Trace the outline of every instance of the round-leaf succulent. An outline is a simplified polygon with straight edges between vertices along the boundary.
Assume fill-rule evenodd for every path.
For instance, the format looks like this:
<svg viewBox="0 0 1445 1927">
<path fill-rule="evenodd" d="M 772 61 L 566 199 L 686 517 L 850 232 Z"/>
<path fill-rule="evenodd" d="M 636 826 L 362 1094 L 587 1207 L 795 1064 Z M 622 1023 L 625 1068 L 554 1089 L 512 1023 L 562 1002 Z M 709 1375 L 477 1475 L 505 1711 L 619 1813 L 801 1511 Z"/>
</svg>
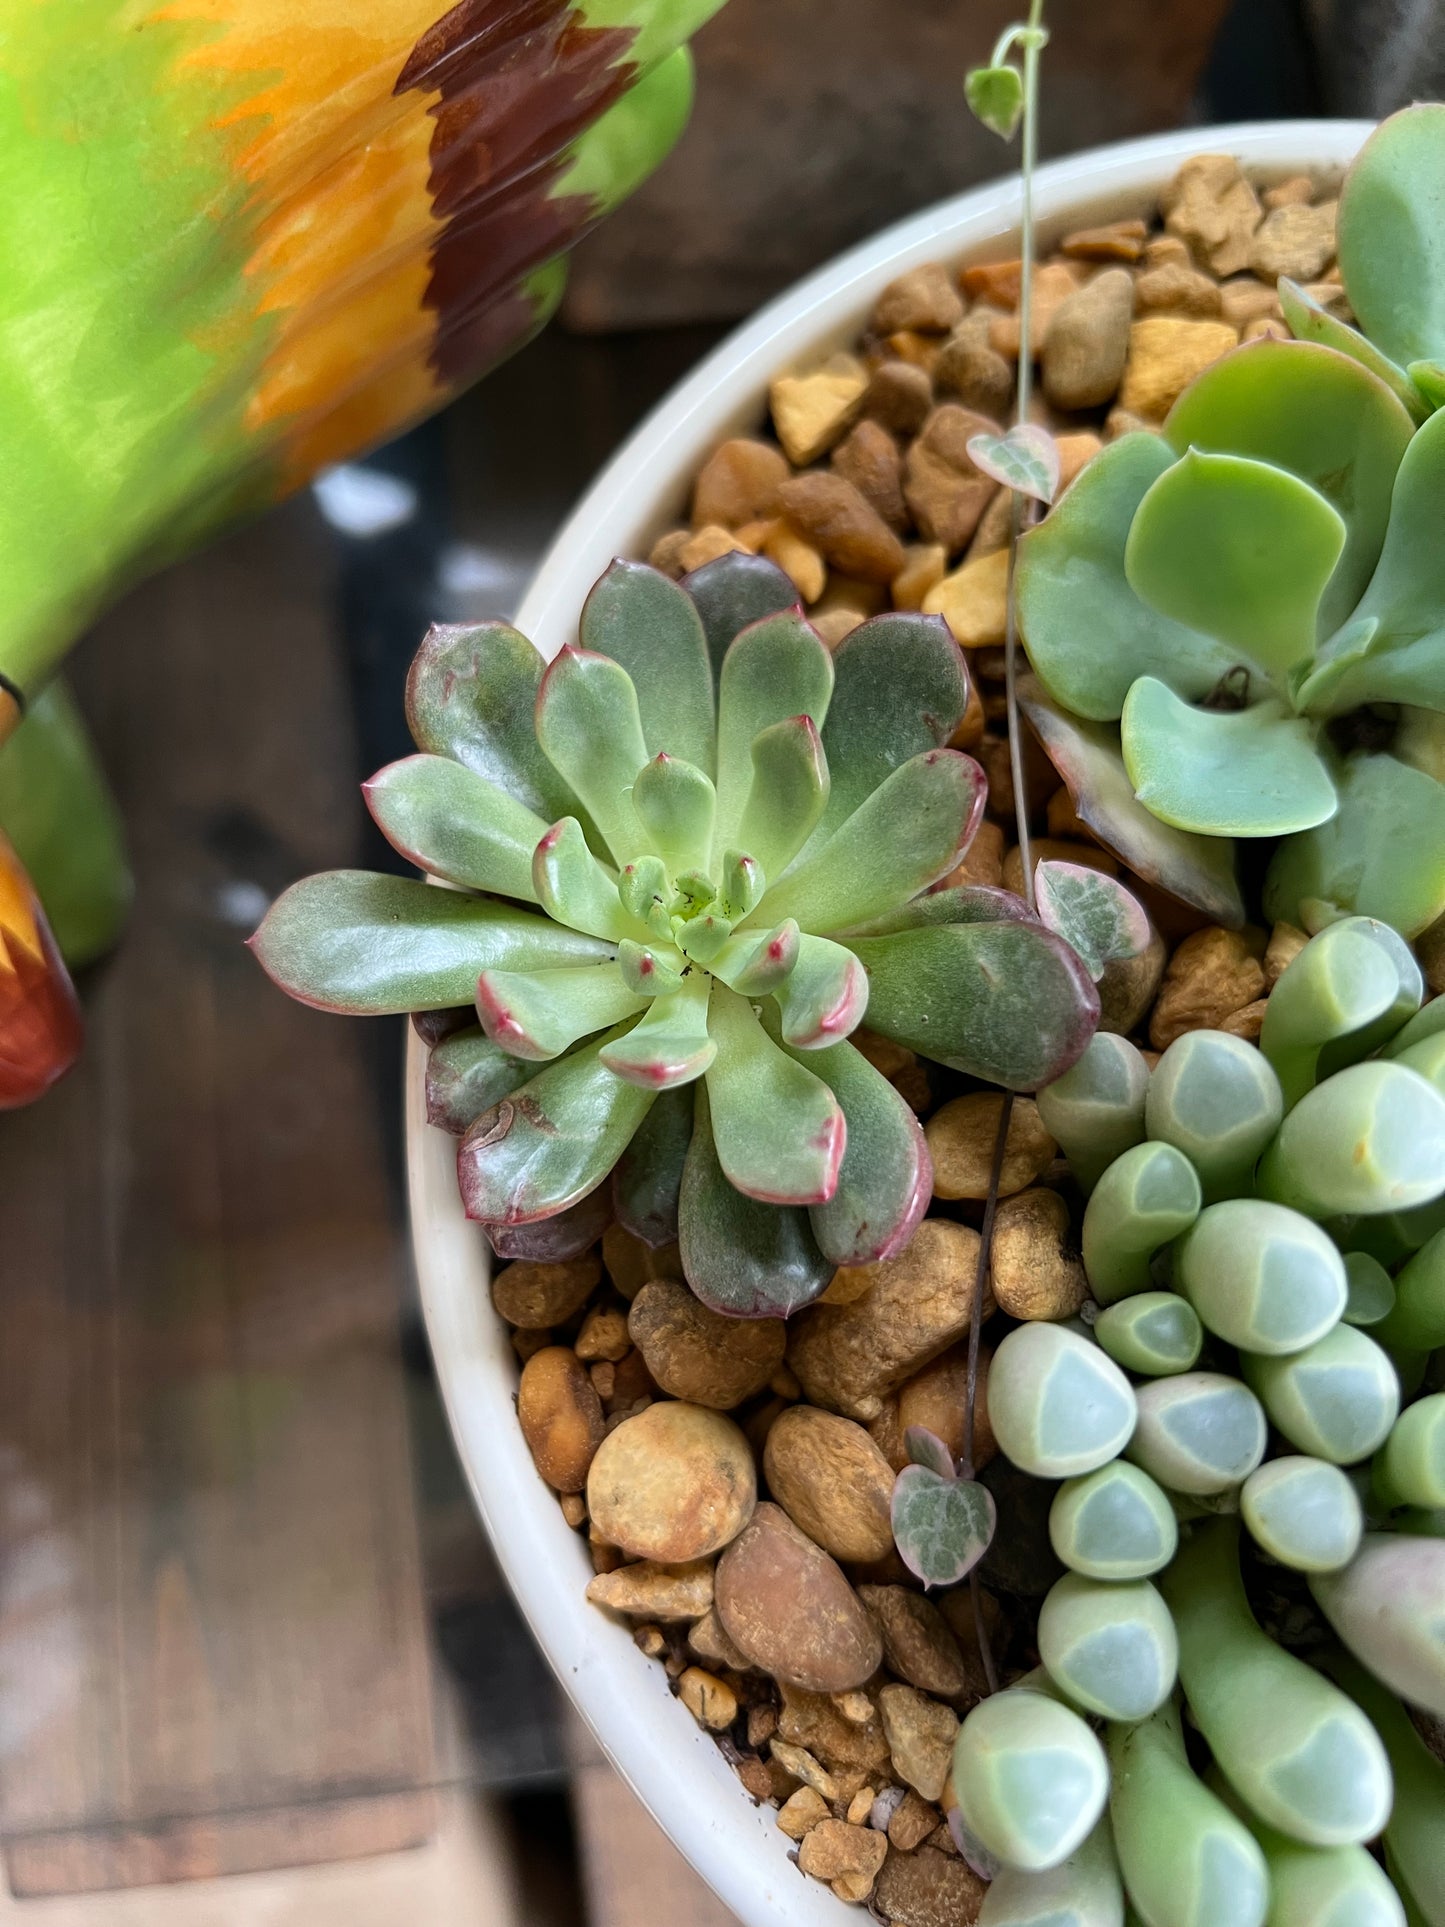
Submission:
<svg viewBox="0 0 1445 1927">
<path fill-rule="evenodd" d="M 457 1170 L 469 1214 L 491 1228 L 537 1226 L 578 1206 L 620 1168 L 613 1203 L 639 1236 L 679 1240 L 689 1282 L 716 1309 L 746 1315 L 785 1314 L 821 1291 L 833 1267 L 886 1257 L 906 1244 L 931 1195 L 925 1140 L 907 1104 L 848 1038 L 866 1012 L 871 1029 L 972 1075 L 1029 1091 L 1072 1065 L 1093 1033 L 1099 1002 L 1088 970 L 1065 941 L 998 892 L 931 888 L 958 864 L 979 822 L 986 784 L 976 763 L 947 744 L 968 702 L 963 657 L 939 619 L 900 613 L 865 623 L 831 655 L 778 570 L 752 556 L 725 556 L 680 586 L 642 564 L 615 563 L 584 607 L 579 641 L 548 664 L 505 624 L 431 632 L 411 669 L 407 709 L 420 753 L 385 769 L 365 787 L 370 810 L 396 849 L 451 889 L 351 872 L 306 880 L 277 900 L 253 942 L 264 967 L 292 994 L 322 1007 L 370 1014 L 475 1005 L 480 1027 L 442 1042 L 428 1085 L 433 1119 L 462 1133 Z"/>
</svg>

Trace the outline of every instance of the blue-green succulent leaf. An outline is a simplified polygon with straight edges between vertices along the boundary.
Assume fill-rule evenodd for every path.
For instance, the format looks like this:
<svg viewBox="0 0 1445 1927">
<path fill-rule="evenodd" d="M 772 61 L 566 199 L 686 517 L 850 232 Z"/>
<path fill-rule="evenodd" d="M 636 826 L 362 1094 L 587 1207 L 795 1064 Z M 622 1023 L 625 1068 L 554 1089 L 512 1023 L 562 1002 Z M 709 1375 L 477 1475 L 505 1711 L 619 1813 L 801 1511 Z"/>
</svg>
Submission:
<svg viewBox="0 0 1445 1927">
<path fill-rule="evenodd" d="M 1099 1006 L 1096 988 L 1072 947 L 1036 923 L 1000 922 L 928 927 L 849 942 L 869 973 L 868 1027 L 953 1068 L 1015 1090 L 1031 1091 L 1061 1075 L 1081 1056 L 1097 1024 Z"/>
<path fill-rule="evenodd" d="M 1347 759 L 1337 780 L 1340 807 L 1331 820 L 1284 843 L 1273 857 L 1264 883 L 1265 915 L 1313 931 L 1345 914 L 1359 913 L 1392 925 L 1408 938 L 1415 938 L 1445 911 L 1445 785 L 1388 755 L 1359 753 Z"/>
<path fill-rule="evenodd" d="M 1131 688 L 1120 724 L 1124 764 L 1139 802 L 1163 822 L 1184 831 L 1219 836 L 1276 836 L 1310 828 L 1329 819 L 1338 807 L 1335 788 L 1309 725 L 1277 701 L 1265 700 L 1239 711 L 1194 709 L 1156 678 L 1142 678 Z"/>
<path fill-rule="evenodd" d="M 711 779 L 696 765 L 662 751 L 640 769 L 632 790 L 632 803 L 644 830 L 669 869 L 674 872 L 696 870 L 709 861 L 717 798 Z"/>
<path fill-rule="evenodd" d="M 1338 230 L 1338 258 L 1351 303 L 1365 333 L 1385 353 L 1403 365 L 1419 359 L 1445 357 L 1445 131 L 1445 107 L 1426 105 L 1408 108 L 1384 121 L 1362 148 L 1350 170 L 1341 195 Z"/>
<path fill-rule="evenodd" d="M 1313 487 L 1340 515 L 1347 531 L 1344 550 L 1321 601 L 1320 630 L 1325 634 L 1347 618 L 1364 589 L 1379 553 L 1390 511 L 1391 486 L 1412 432 L 1412 417 L 1399 398 L 1358 361 L 1329 346 L 1264 339 L 1222 358 L 1197 377 L 1176 403 L 1165 424 L 1165 436 L 1180 454 L 1191 448 L 1249 458 L 1283 469 Z"/>
<path fill-rule="evenodd" d="M 704 973 L 692 970 L 683 981 L 676 994 L 657 998 L 635 1025 L 603 1049 L 602 1062 L 618 1076 L 653 1090 L 664 1090 L 691 1082 L 705 1073 L 716 1054 L 716 1045 L 707 1032 L 710 982 Z"/>
<path fill-rule="evenodd" d="M 645 1006 L 648 999 L 631 988 L 616 962 L 520 972 L 487 969 L 479 975 L 476 993 L 478 1013 L 487 1036 L 515 1057 L 543 1062 L 562 1055 L 582 1038 L 616 1024 Z"/>
<path fill-rule="evenodd" d="M 1433 411 L 1445 405 L 1445 359 L 1422 359 L 1410 363 L 1407 370 L 1411 385 L 1428 410 Z"/>
<path fill-rule="evenodd" d="M 943 924 L 1009 921 L 1037 922 L 1017 893 L 991 885 L 944 885 L 915 898 L 896 909 L 852 928 L 848 938 L 873 936 Z"/>
<path fill-rule="evenodd" d="M 616 1077 L 599 1062 L 605 1036 L 544 1067 L 533 1079 L 475 1120 L 458 1149 L 458 1179 L 468 1217 L 487 1223 L 525 1224 L 551 1217 L 586 1196 L 606 1179 L 653 1103 L 655 1093 Z"/>
<path fill-rule="evenodd" d="M 622 1154 L 612 1174 L 612 1198 L 617 1220 L 623 1227 L 655 1249 L 677 1241 L 679 1199 L 683 1168 L 693 1131 L 694 1093 L 687 1086 L 661 1092 Z"/>
<path fill-rule="evenodd" d="M 302 879 L 276 900 L 250 943 L 264 969 L 280 987 L 305 1004 L 346 1014 L 375 1015 L 448 1008 L 471 1003 L 482 970 L 551 968 L 610 959 L 611 946 L 519 908 L 402 878 L 357 871 L 338 871 Z"/>
<path fill-rule="evenodd" d="M 615 860 L 622 865 L 649 848 L 631 802 L 631 788 L 647 757 L 635 688 L 625 670 L 609 657 L 568 647 L 563 649 L 546 670 L 536 703 L 536 735 L 551 762 L 567 779 L 589 811 Z"/>
<path fill-rule="evenodd" d="M 612 658 L 626 670 L 636 690 L 644 738 L 650 756 L 665 751 L 712 775 L 715 749 L 713 679 L 701 617 L 688 591 L 653 568 L 635 561 L 615 560 L 588 595 L 580 618 L 579 640 L 583 648 Z"/>
<path fill-rule="evenodd" d="M 428 1054 L 425 1077 L 425 1098 L 428 1123 L 459 1136 L 465 1133 L 476 1117 L 526 1082 L 533 1074 L 533 1067 L 502 1050 L 476 1026 L 468 1026 L 441 1040 Z"/>
<path fill-rule="evenodd" d="M 1127 538 L 1125 568 L 1130 585 L 1149 606 L 1180 624 L 1204 631 L 1228 647 L 1235 659 L 1281 685 L 1291 668 L 1314 652 L 1321 597 L 1343 553 L 1346 531 L 1343 519 L 1318 491 L 1288 472 L 1254 459 L 1189 450 L 1154 483 L 1140 504 Z M 1167 667 L 1162 679 L 1174 683 Z"/>
<path fill-rule="evenodd" d="M 776 724 L 805 714 L 820 731 L 827 715 L 834 682 L 833 660 L 820 636 L 796 610 L 768 617 L 738 634 L 723 660 L 719 691 L 717 761 L 718 804 L 714 842 L 715 857 L 727 849 L 740 847 L 738 829 L 753 783 L 752 745 L 758 734 Z"/>
<path fill-rule="evenodd" d="M 767 558 L 734 549 L 683 578 L 682 587 L 690 595 L 702 618 L 714 682 L 718 680 L 727 650 L 740 631 L 770 615 L 799 607 L 799 592 L 789 577 Z"/>
<path fill-rule="evenodd" d="M 706 1074 L 712 1131 L 718 1159 L 731 1184 L 766 1203 L 807 1205 L 827 1202 L 835 1193 L 846 1136 L 844 1116 L 828 1086 L 767 1036 L 747 1001 L 720 984 L 714 984 L 709 1023 L 718 1052 Z"/>
<path fill-rule="evenodd" d="M 548 830 L 545 821 L 493 782 L 448 757 L 422 753 L 386 766 L 361 787 L 368 807 L 387 840 L 407 860 L 434 875 L 465 888 L 536 902 L 533 880 L 533 852 Z"/>
<path fill-rule="evenodd" d="M 1021 629 L 1032 665 L 1048 693 L 1069 712 L 1098 722 L 1118 719 L 1130 685 L 1143 674 L 1162 675 L 1185 698 L 1203 698 L 1236 664 L 1235 654 L 1221 642 L 1164 617 L 1137 596 L 1125 573 L 1126 546 L 1135 514 L 1152 485 L 1174 465 L 1172 450 L 1156 434 L 1138 433 L 1121 437 L 1091 460 L 1044 522 L 1025 537 L 1019 551 L 1018 598 Z"/>
<path fill-rule="evenodd" d="M 1328 347 L 1351 357 L 1388 386 L 1416 423 L 1424 421 L 1432 407 L 1408 372 L 1394 363 L 1357 329 L 1337 318 L 1303 286 L 1284 276 L 1276 286 L 1285 320 L 1296 339 Z"/>
<path fill-rule="evenodd" d="M 846 1118 L 847 1136 L 835 1194 L 828 1202 L 809 1208 L 813 1236 L 824 1255 L 836 1265 L 864 1264 L 894 1256 L 906 1247 L 929 1204 L 932 1190 L 932 1166 L 923 1132 L 911 1109 L 889 1081 L 848 1041 L 808 1053 L 806 1064 L 831 1089 Z"/>
</svg>

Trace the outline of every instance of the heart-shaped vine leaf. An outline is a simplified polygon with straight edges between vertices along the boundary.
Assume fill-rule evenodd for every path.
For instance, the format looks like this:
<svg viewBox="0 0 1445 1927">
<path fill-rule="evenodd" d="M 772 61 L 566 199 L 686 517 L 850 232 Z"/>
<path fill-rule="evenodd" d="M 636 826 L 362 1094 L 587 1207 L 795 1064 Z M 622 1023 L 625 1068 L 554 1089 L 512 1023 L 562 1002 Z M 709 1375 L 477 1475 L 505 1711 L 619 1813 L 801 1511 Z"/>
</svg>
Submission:
<svg viewBox="0 0 1445 1927">
<path fill-rule="evenodd" d="M 995 1530 L 996 1510 L 992 1494 L 978 1482 L 943 1477 L 928 1467 L 913 1463 L 898 1474 L 892 1494 L 891 1517 L 895 1543 L 906 1566 L 928 1586 L 948 1587 L 959 1583 L 986 1554 Z"/>
<path fill-rule="evenodd" d="M 1147 914 L 1137 900 L 1118 880 L 1082 865 L 1056 860 L 1044 860 L 1035 867 L 1036 906 L 1042 922 L 1071 945 L 1097 983 L 1109 961 L 1125 961 L 1138 956 L 1148 947 L 1151 933 Z"/>
<path fill-rule="evenodd" d="M 957 1475 L 953 1457 L 945 1442 L 927 1427 L 920 1425 L 911 1425 L 905 1429 L 904 1444 L 911 1464 L 924 1467 L 944 1480 L 953 1481 Z"/>
<path fill-rule="evenodd" d="M 1024 91 L 1022 78 L 1018 70 L 1006 64 L 975 68 L 965 78 L 965 95 L 969 108 L 981 123 L 1006 140 L 1011 139 L 1023 114 Z"/>
<path fill-rule="evenodd" d="M 1005 487 L 1050 505 L 1058 491 L 1061 473 L 1059 452 L 1053 436 L 1038 423 L 1020 423 L 1001 435 L 989 432 L 974 435 L 967 443 L 968 453 L 975 466 Z"/>
</svg>

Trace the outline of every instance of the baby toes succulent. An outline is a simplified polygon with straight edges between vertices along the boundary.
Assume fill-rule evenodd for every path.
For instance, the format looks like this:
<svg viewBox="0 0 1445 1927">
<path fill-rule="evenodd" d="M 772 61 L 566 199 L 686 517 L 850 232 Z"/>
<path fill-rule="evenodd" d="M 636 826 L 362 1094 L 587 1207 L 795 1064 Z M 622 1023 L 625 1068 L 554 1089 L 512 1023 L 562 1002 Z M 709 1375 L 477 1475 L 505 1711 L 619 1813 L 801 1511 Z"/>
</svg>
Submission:
<svg viewBox="0 0 1445 1927">
<path fill-rule="evenodd" d="M 1070 1067 L 1090 1040 L 1099 1007 L 1090 971 L 1067 941 L 999 891 L 933 887 L 959 863 L 980 820 L 986 787 L 979 765 L 947 744 L 968 703 L 963 657 L 939 619 L 902 613 L 865 623 L 831 655 L 772 565 L 734 554 L 679 585 L 641 564 L 615 563 L 582 611 L 579 642 L 549 663 L 506 625 L 431 632 L 411 669 L 407 709 L 419 753 L 381 771 L 364 789 L 371 813 L 396 850 L 450 888 L 348 871 L 303 881 L 276 902 L 253 942 L 265 969 L 299 999 L 348 1013 L 424 1012 L 474 1004 L 478 1021 L 435 1044 L 427 1082 L 431 1118 L 461 1135 L 457 1170 L 468 1213 L 517 1247 L 612 1184 L 622 1222 L 652 1243 L 679 1239 L 688 1280 L 718 1310 L 783 1315 L 822 1291 L 835 1266 L 886 1257 L 906 1244 L 931 1195 L 929 1154 L 913 1112 L 848 1038 L 858 1023 L 968 1074 L 1029 1091 Z M 1127 939 L 1128 908 L 1060 878 L 1057 895 L 1103 957 Z"/>
</svg>

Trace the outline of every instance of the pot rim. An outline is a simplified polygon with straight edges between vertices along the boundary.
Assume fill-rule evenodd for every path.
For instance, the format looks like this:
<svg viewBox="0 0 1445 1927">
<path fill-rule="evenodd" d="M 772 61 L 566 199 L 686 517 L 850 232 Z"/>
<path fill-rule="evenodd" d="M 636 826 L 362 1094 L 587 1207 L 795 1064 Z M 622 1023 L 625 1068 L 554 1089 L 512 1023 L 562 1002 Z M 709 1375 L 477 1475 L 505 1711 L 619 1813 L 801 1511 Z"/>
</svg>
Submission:
<svg viewBox="0 0 1445 1927">
<path fill-rule="evenodd" d="M 470 1490 L 508 1584 L 543 1653 L 611 1762 L 681 1853 L 745 1927 L 857 1927 L 860 1912 L 796 1870 L 772 1808 L 754 1805 L 716 1744 L 674 1700 L 665 1671 L 636 1648 L 627 1628 L 584 1599 L 591 1568 L 584 1540 L 566 1525 L 555 1496 L 539 1479 L 515 1417 L 516 1355 L 489 1299 L 490 1253 L 480 1230 L 465 1219 L 456 1187 L 455 1139 L 425 1123 L 425 1047 L 408 1025 L 405 1112 L 412 1245 L 422 1305 L 449 1422 Z M 895 276 L 929 260 L 998 257 L 1018 228 L 1019 188 L 1012 176 L 943 201 L 886 229 L 802 279 L 734 331 L 661 401 L 610 460 L 550 545 L 515 621 L 549 659 L 572 636 L 585 593 L 615 555 L 645 553 L 658 533 L 681 517 L 692 475 L 716 441 L 758 424 L 771 377 L 854 341 L 875 296 Z M 1126 141 L 1046 164 L 1035 177 L 1035 207 L 1041 243 L 1070 227 L 1138 211 L 1181 162 L 1200 152 L 1231 152 L 1260 177 L 1343 169 L 1375 124 L 1360 120 L 1303 120 L 1191 128 Z"/>
</svg>

